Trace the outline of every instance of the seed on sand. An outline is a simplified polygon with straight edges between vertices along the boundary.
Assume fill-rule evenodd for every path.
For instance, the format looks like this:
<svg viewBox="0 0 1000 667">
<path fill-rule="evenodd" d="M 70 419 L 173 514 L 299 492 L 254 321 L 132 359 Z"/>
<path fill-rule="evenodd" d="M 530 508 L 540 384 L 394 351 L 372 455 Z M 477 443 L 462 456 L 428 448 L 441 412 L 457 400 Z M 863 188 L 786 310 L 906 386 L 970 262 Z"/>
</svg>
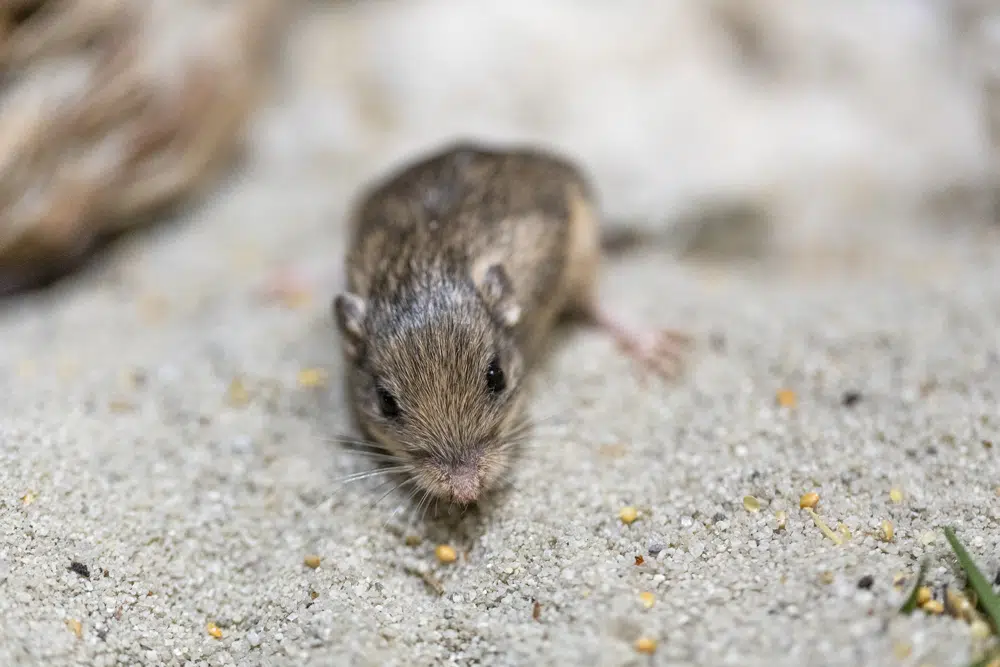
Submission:
<svg viewBox="0 0 1000 667">
<path fill-rule="evenodd" d="M 752 495 L 747 495 L 743 497 L 743 505 L 746 510 L 750 512 L 755 513 L 759 511 L 761 507 L 760 501 Z"/>
<path fill-rule="evenodd" d="M 223 635 L 222 630 L 213 622 L 209 622 L 206 627 L 206 630 L 209 635 L 216 639 L 221 639 Z"/>
<path fill-rule="evenodd" d="M 656 651 L 657 645 L 656 641 L 654 639 L 647 637 L 641 637 L 635 641 L 635 650 L 641 653 L 648 654 L 652 654 Z"/>
<path fill-rule="evenodd" d="M 801 510 L 807 508 L 812 509 L 816 507 L 820 499 L 818 493 L 814 492 L 809 492 L 801 496 L 799 505 Z"/>
<path fill-rule="evenodd" d="M 880 532 L 879 536 L 883 541 L 888 542 L 893 541 L 894 533 L 894 528 L 892 523 L 887 520 L 883 520 L 881 524 Z"/>
<path fill-rule="evenodd" d="M 921 586 L 917 592 L 916 601 L 919 606 L 923 606 L 932 600 L 932 593 L 929 587 L 925 586 Z"/>
<path fill-rule="evenodd" d="M 306 566 L 310 568 L 315 569 L 319 567 L 321 563 L 321 557 L 314 554 L 310 554 L 305 556 L 303 561 Z"/>
<path fill-rule="evenodd" d="M 322 369 L 314 368 L 302 369 L 298 374 L 298 382 L 301 387 L 306 388 L 316 388 L 325 386 L 327 381 L 326 373 Z"/>
<path fill-rule="evenodd" d="M 784 510 L 780 510 L 776 512 L 775 517 L 777 521 L 777 529 L 781 530 L 785 529 L 787 520 L 787 514 Z"/>
<path fill-rule="evenodd" d="M 454 548 L 449 545 L 442 544 L 435 547 L 435 554 L 437 558 L 441 563 L 448 564 L 455 562 L 457 559 L 457 553 Z"/>
<path fill-rule="evenodd" d="M 902 503 L 904 498 L 903 493 L 899 488 L 892 488 L 889 493 L 890 499 L 894 504 L 898 504 Z"/>
<path fill-rule="evenodd" d="M 643 606 L 647 609 L 649 609 L 653 607 L 655 603 L 655 597 L 653 593 L 647 591 L 640 593 L 639 598 Z"/>
<path fill-rule="evenodd" d="M 69 619 L 65 622 L 68 628 L 77 638 L 82 638 L 82 624 L 79 620 L 75 619 Z"/>
<path fill-rule="evenodd" d="M 638 513 L 635 507 L 627 506 L 620 509 L 619 514 L 620 520 L 627 525 L 632 524 L 638 517 Z"/>
<path fill-rule="evenodd" d="M 922 609 L 927 612 L 933 614 L 942 614 L 944 611 L 944 605 L 938 600 L 931 599 L 921 606 Z"/>
<path fill-rule="evenodd" d="M 234 407 L 245 407 L 249 401 L 249 393 L 240 377 L 231 381 L 227 393 L 227 399 L 230 405 Z"/>
<path fill-rule="evenodd" d="M 797 396 L 793 391 L 786 389 L 782 389 L 777 392 L 776 397 L 779 406 L 786 408 L 794 408 L 797 403 Z"/>
<path fill-rule="evenodd" d="M 988 639 L 991 635 L 992 631 L 988 623 L 987 623 L 981 619 L 977 619 L 970 624 L 970 632 L 973 638 L 980 641 Z"/>
</svg>

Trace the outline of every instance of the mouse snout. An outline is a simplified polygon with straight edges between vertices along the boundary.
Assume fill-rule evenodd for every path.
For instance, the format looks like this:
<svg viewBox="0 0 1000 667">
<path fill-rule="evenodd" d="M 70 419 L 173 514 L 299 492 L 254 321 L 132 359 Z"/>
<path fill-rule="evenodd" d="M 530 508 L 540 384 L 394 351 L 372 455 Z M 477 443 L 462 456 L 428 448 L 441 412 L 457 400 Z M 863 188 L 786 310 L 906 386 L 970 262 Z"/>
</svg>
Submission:
<svg viewBox="0 0 1000 667">
<path fill-rule="evenodd" d="M 447 474 L 448 484 L 453 502 L 464 504 L 475 502 L 479 497 L 481 489 L 481 477 L 479 469 L 479 462 L 478 457 L 472 460 L 467 460 L 449 467 Z"/>
</svg>

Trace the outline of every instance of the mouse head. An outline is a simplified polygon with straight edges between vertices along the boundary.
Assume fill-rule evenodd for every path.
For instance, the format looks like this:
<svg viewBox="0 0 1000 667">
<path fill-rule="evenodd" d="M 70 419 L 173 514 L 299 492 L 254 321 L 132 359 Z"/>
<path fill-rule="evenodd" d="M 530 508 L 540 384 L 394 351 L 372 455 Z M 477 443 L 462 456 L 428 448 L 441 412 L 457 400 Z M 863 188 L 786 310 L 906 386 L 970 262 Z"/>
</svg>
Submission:
<svg viewBox="0 0 1000 667">
<path fill-rule="evenodd" d="M 522 314 L 503 266 L 493 264 L 462 278 L 443 278 L 381 298 L 365 300 L 355 294 L 341 293 L 332 304 L 349 367 L 351 398 L 363 430 L 391 453 L 414 485 L 437 498 L 464 504 L 475 502 L 502 478 L 527 427 L 522 412 L 521 388 L 524 363 L 513 334 Z"/>
</svg>

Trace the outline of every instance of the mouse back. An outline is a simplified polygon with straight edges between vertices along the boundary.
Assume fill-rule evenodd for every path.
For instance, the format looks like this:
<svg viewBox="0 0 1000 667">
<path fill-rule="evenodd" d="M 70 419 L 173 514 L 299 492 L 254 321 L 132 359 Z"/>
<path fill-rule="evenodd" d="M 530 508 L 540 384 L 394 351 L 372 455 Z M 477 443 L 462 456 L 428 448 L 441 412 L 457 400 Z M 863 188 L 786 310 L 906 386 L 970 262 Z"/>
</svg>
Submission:
<svg viewBox="0 0 1000 667">
<path fill-rule="evenodd" d="M 497 148 L 470 142 L 457 142 L 401 167 L 363 193 L 351 219 L 347 268 L 348 290 L 365 300 L 402 298 L 407 291 L 440 288 L 450 281 L 468 279 L 480 287 L 492 288 L 497 301 L 512 294 L 516 302 L 518 338 L 527 339 L 540 335 L 569 298 L 572 286 L 579 283 L 592 268 L 580 268 L 580 245 L 585 246 L 596 261 L 596 232 L 589 231 L 594 225 L 592 188 L 575 165 L 557 154 L 525 147 Z M 579 225 L 581 218 L 588 218 L 586 225 Z"/>
</svg>

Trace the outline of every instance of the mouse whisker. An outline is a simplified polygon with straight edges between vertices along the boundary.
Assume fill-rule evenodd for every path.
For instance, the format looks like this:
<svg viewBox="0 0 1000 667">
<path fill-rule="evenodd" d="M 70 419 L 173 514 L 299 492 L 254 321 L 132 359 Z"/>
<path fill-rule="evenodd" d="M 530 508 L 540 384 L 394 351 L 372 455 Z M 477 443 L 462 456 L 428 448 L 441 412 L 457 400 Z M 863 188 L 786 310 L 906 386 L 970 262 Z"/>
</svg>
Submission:
<svg viewBox="0 0 1000 667">
<path fill-rule="evenodd" d="M 318 436 L 320 440 L 331 443 L 357 446 L 378 448 L 381 446 L 376 442 L 364 439 L 359 437 L 346 434 L 340 435 L 324 435 Z"/>
<path fill-rule="evenodd" d="M 385 468 L 379 468 L 372 470 L 366 470 L 354 473 L 332 480 L 335 483 L 341 484 L 390 474 L 411 471 L 413 467 L 406 465 L 401 465 Z"/>
<path fill-rule="evenodd" d="M 422 492 L 420 499 L 415 506 L 411 507 L 411 509 L 407 514 L 406 523 L 408 531 L 417 522 L 413 520 L 415 516 L 419 511 L 426 501 L 427 502 L 430 496 L 430 492 L 425 489 L 420 489 Z"/>
<path fill-rule="evenodd" d="M 385 453 L 355 451 L 350 453 L 356 454 L 366 459 L 374 461 L 393 463 L 404 463 L 408 460 L 397 455 Z"/>
<path fill-rule="evenodd" d="M 401 458 L 386 451 L 383 446 L 376 442 L 363 440 L 340 438 L 333 438 L 324 436 L 321 439 L 324 443 L 344 446 L 348 452 L 353 453 L 370 458 L 380 458 L 384 460 L 398 460 Z"/>
<path fill-rule="evenodd" d="M 400 511 L 404 511 L 405 513 L 404 517 L 409 515 L 409 513 L 412 508 L 412 503 L 413 499 L 420 490 L 420 486 L 416 486 L 407 494 L 406 498 L 393 509 L 383 523 L 383 530 L 387 527 L 389 523 Z M 412 478 L 408 478 L 407 483 L 414 481 Z M 405 525 L 405 530 L 408 530 L 408 525 Z"/>
<path fill-rule="evenodd" d="M 373 509 L 384 499 L 389 495 L 398 489 L 414 481 L 412 478 L 406 478 L 398 483 L 387 491 L 369 506 L 369 510 Z"/>
</svg>

